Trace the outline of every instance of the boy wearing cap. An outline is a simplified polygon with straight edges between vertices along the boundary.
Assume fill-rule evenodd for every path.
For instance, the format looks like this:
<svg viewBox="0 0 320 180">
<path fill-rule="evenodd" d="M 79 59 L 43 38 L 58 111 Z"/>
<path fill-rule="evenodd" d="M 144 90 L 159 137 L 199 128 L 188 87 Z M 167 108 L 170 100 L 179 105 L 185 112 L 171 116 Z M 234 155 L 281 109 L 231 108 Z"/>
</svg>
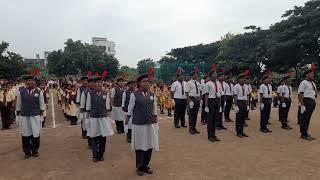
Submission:
<svg viewBox="0 0 320 180">
<path fill-rule="evenodd" d="M 233 77 L 230 73 L 227 77 L 227 82 L 224 83 L 225 93 L 225 97 L 226 101 L 224 113 L 226 123 L 227 122 L 233 122 L 230 117 L 230 112 L 233 102 L 233 92 L 234 86 L 232 82 L 233 82 Z"/>
<path fill-rule="evenodd" d="M 128 81 L 127 86 L 128 84 L 128 89 L 123 92 L 122 103 L 122 108 L 125 115 L 127 116 L 128 112 L 128 108 L 131 95 L 135 90 L 136 86 L 136 82 L 134 81 Z M 129 120 L 129 121 L 125 126 L 125 131 L 127 135 L 127 142 L 130 143 L 131 143 L 132 129 L 132 116 Z"/>
<path fill-rule="evenodd" d="M 76 103 L 79 109 L 79 119 L 81 123 L 82 138 L 85 139 L 86 139 L 86 133 L 85 122 L 84 113 L 85 109 L 83 106 L 81 109 L 81 97 L 83 93 L 83 92 L 87 91 L 88 85 L 88 77 L 84 76 L 85 77 L 81 77 L 80 82 L 81 80 L 81 85 L 78 89 L 77 92 Z"/>
<path fill-rule="evenodd" d="M 118 78 L 117 81 L 117 86 L 116 86 L 112 89 L 111 96 L 112 111 L 112 115 L 113 121 L 114 119 L 116 123 L 117 133 L 120 134 L 124 133 L 124 118 L 122 109 L 121 104 L 122 106 L 122 98 L 124 90 L 124 79 L 122 78 Z"/>
<path fill-rule="evenodd" d="M 194 71 L 190 73 L 190 77 L 192 77 L 192 79 L 187 82 L 185 91 L 186 93 L 188 103 L 189 111 L 189 130 L 190 134 L 195 134 L 200 132 L 196 129 L 196 127 L 197 117 L 200 106 L 200 84 L 197 80 L 198 76 L 198 73 Z"/>
<path fill-rule="evenodd" d="M 316 106 L 316 102 L 315 100 L 317 96 L 317 88 L 315 83 L 314 82 L 314 65 L 312 64 L 311 68 L 305 72 L 305 74 L 306 78 L 300 84 L 298 89 L 298 93 L 300 109 L 301 118 L 300 121 L 300 129 L 301 137 L 302 139 L 310 141 L 315 139 L 309 134 L 308 133 L 309 126 L 311 117 Z"/>
<path fill-rule="evenodd" d="M 218 89 L 222 89 L 219 91 L 221 92 L 221 96 L 220 101 L 221 99 L 220 106 L 218 116 L 218 121 L 216 126 L 217 130 L 222 130 L 220 129 L 227 130 L 227 129 L 228 128 L 224 127 L 222 119 L 223 119 L 223 113 L 225 105 L 225 90 L 224 73 L 224 69 L 220 69 L 220 72 L 217 73 L 217 81 Z"/>
<path fill-rule="evenodd" d="M 238 76 L 238 83 L 234 86 L 234 90 L 233 95 L 234 93 L 234 99 L 235 107 L 234 107 L 236 114 L 236 131 L 237 135 L 239 138 L 248 137 L 243 131 L 245 123 L 246 116 L 248 103 L 248 88 L 246 87 L 247 79 L 246 80 L 247 76 L 245 73 L 243 73 Z"/>
<path fill-rule="evenodd" d="M 221 91 L 218 87 L 216 79 L 217 77 L 215 70 L 213 70 L 209 73 L 210 79 L 211 80 L 206 83 L 205 96 L 205 110 L 208 114 L 207 132 L 209 141 L 212 142 L 220 141 L 221 140 L 217 138 L 215 131 L 216 133 L 216 124 L 218 120 L 218 116 L 220 107 L 221 99 L 220 101 L 221 94 L 220 90 Z"/>
<path fill-rule="evenodd" d="M 282 129 L 284 129 L 288 130 L 292 129 L 288 124 L 288 114 L 291 106 L 291 102 L 292 88 L 290 84 L 290 76 L 288 75 L 284 77 L 283 77 L 281 81 L 279 82 L 283 85 L 279 86 L 278 91 L 280 103 L 279 108 L 279 119 L 282 124 Z"/>
<path fill-rule="evenodd" d="M 269 118 L 270 118 L 271 107 L 272 101 L 272 87 L 270 84 L 272 80 L 270 75 L 264 75 L 262 78 L 263 84 L 261 84 L 259 88 L 260 98 L 260 115 L 261 113 L 260 120 L 260 131 L 264 133 L 272 132 L 273 131 L 269 130 L 267 126 Z"/>
<path fill-rule="evenodd" d="M 41 91 L 44 97 L 45 109 L 42 116 L 43 120 L 42 123 L 42 127 L 45 127 L 46 117 L 47 117 L 47 113 L 46 109 L 48 109 L 48 105 L 49 95 L 48 89 L 46 89 L 45 84 L 45 82 L 41 80 L 39 80 L 38 83 L 37 87 L 38 85 L 38 87 Z"/>
<path fill-rule="evenodd" d="M 202 125 L 203 125 L 207 124 L 208 118 L 208 114 L 209 113 L 205 112 L 205 92 L 206 84 L 210 79 L 210 77 L 206 75 L 201 81 L 200 90 L 202 102 L 201 113 L 201 121 Z"/>
<path fill-rule="evenodd" d="M 185 91 L 186 86 L 186 82 L 184 80 L 183 82 L 182 76 L 180 71 L 179 72 L 178 70 L 177 79 L 171 86 L 171 95 L 173 100 L 174 108 L 174 124 L 176 128 L 180 128 L 179 122 L 181 125 L 181 127 L 187 127 L 185 124 L 185 115 L 187 104 L 187 99 Z"/>
<path fill-rule="evenodd" d="M 31 154 L 34 158 L 39 156 L 38 150 L 40 145 L 40 136 L 42 124 L 41 123 L 42 119 L 41 118 L 45 109 L 44 98 L 43 93 L 36 87 L 36 83 L 33 75 L 25 77 L 26 83 L 26 88 L 23 88 L 18 92 L 17 97 L 16 109 L 19 121 L 19 124 L 22 137 L 22 142 L 23 150 L 25 154 L 25 159 L 31 158 Z"/>
<path fill-rule="evenodd" d="M 139 176 L 143 176 L 145 174 L 151 174 L 154 172 L 149 168 L 149 163 L 151 159 L 153 148 L 157 151 L 159 150 L 158 135 L 157 112 L 157 102 L 154 93 L 151 92 L 149 83 L 148 74 L 143 74 L 137 78 L 138 90 L 132 93 L 130 99 L 128 107 L 128 113 L 126 119 L 126 124 L 128 124 L 130 118 L 132 117 L 132 125 L 133 123 L 132 132 L 132 149 L 135 150 L 136 158 L 136 171 Z"/>
<path fill-rule="evenodd" d="M 101 77 L 95 77 L 95 88 L 87 94 L 86 108 L 87 114 L 89 120 L 88 127 L 88 135 L 92 140 L 92 146 L 93 162 L 104 161 L 104 155 L 106 143 L 106 136 L 112 136 L 113 132 L 110 120 L 107 119 L 108 110 L 110 109 L 109 105 L 107 102 L 107 92 L 103 90 L 103 82 Z"/>
</svg>

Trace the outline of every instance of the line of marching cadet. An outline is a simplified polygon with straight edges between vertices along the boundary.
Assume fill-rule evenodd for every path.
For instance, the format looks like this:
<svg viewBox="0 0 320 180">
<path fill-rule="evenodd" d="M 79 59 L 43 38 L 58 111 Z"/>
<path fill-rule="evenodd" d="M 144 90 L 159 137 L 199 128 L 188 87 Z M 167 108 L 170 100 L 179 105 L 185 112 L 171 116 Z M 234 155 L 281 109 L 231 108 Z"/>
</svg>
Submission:
<svg viewBox="0 0 320 180">
<path fill-rule="evenodd" d="M 136 81 L 131 81 L 125 82 L 124 78 L 118 78 L 113 86 L 112 80 L 104 82 L 103 78 L 98 76 L 92 77 L 83 76 L 77 83 L 70 80 L 60 82 L 58 87 L 56 87 L 57 91 L 58 103 L 63 111 L 67 119 L 71 125 L 76 125 L 78 120 L 81 124 L 82 138 L 87 140 L 88 146 L 92 151 L 92 158 L 93 162 L 104 161 L 104 156 L 106 145 L 106 138 L 114 134 L 111 122 L 114 121 L 116 125 L 116 129 L 118 134 L 126 133 L 127 142 L 131 144 L 132 150 L 135 150 L 136 158 L 136 167 L 137 174 L 141 176 L 145 174 L 152 174 L 153 172 L 149 166 L 153 150 L 159 150 L 158 138 L 157 111 L 157 99 L 155 95 L 151 90 L 148 74 L 143 74 L 138 77 Z M 111 112 L 112 120 L 107 116 Z"/>
<path fill-rule="evenodd" d="M 244 138 L 249 136 L 244 132 L 244 127 L 248 126 L 245 121 L 249 119 L 249 112 L 250 108 L 254 108 L 260 98 L 260 132 L 267 133 L 273 132 L 268 128 L 272 103 L 273 100 L 275 106 L 279 105 L 279 120 L 282 124 L 281 128 L 288 130 L 292 129 L 288 124 L 288 114 L 290 110 L 292 99 L 292 88 L 290 84 L 291 75 L 289 74 L 283 77 L 280 81 L 275 95 L 272 89 L 272 73 L 266 70 L 261 79 L 259 89 L 250 85 L 250 75 L 248 70 L 241 72 L 235 78 L 232 73 L 232 69 L 225 72 L 223 68 L 218 71 L 215 68 L 199 82 L 198 79 L 198 71 L 194 71 L 189 74 L 189 80 L 185 81 L 182 78 L 182 71 L 178 68 L 177 81 L 173 82 L 170 88 L 172 100 L 174 107 L 174 126 L 177 128 L 186 127 L 185 114 L 187 109 L 189 120 L 189 130 L 190 134 L 196 134 L 200 133 L 196 127 L 198 113 L 201 105 L 201 121 L 203 125 L 207 124 L 207 130 L 208 140 L 211 142 L 221 141 L 216 135 L 216 130 L 224 130 L 228 129 L 223 124 L 223 115 L 226 122 L 233 122 L 230 118 L 230 110 L 233 108 L 236 114 L 235 123 L 236 136 L 240 138 Z M 300 84 L 298 90 L 299 107 L 298 114 L 298 123 L 300 126 L 301 139 L 310 141 L 315 139 L 308 132 L 311 117 L 316 105 L 317 89 L 314 80 L 314 64 L 306 66 L 304 74 L 305 78 Z"/>
</svg>

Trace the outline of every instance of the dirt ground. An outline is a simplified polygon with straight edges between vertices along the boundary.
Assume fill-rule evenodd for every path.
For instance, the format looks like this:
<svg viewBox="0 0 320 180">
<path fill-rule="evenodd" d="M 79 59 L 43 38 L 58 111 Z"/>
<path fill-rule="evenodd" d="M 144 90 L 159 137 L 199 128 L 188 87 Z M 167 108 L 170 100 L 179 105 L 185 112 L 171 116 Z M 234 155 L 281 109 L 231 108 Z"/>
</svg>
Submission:
<svg viewBox="0 0 320 180">
<path fill-rule="evenodd" d="M 309 142 L 299 139 L 299 129 L 296 123 L 297 102 L 295 97 L 289 116 L 290 124 L 294 129 L 289 131 L 281 129 L 278 120 L 278 109 L 272 109 L 270 129 L 274 132 L 265 134 L 259 132 L 259 110 L 250 111 L 249 127 L 245 128 L 245 132 L 251 137 L 239 140 L 235 135 L 235 123 L 224 123 L 228 131 L 218 131 L 218 137 L 223 141 L 216 143 L 210 143 L 207 139 L 206 126 L 201 125 L 198 120 L 197 128 L 201 131 L 200 135 L 190 135 L 187 129 L 175 129 L 173 125 L 173 119 L 166 116 L 160 116 L 160 130 L 159 134 L 160 144 L 160 151 L 153 154 L 150 166 L 154 171 L 153 175 L 138 177 L 135 172 L 135 157 L 125 139 L 125 135 L 115 135 L 108 139 L 105 162 L 92 163 L 91 154 L 86 143 L 80 136 L 80 126 L 70 127 L 68 123 L 64 118 L 54 96 L 55 128 L 53 128 L 52 108 L 50 101 L 48 112 L 49 117 L 47 125 L 41 138 L 40 157 L 24 160 L 21 145 L 21 139 L 17 128 L 0 132 L 0 180 L 5 179 L 86 179 L 92 180 L 105 178 L 115 180 L 153 179 L 170 180 L 220 179 L 235 180 L 242 179 L 246 180 L 301 179 L 305 180 L 320 179 L 320 133 L 319 129 L 320 125 L 318 118 L 320 114 L 318 106 L 313 115 L 310 126 L 310 134 L 319 139 Z M 232 118 L 234 121 L 234 113 L 232 112 Z"/>
</svg>

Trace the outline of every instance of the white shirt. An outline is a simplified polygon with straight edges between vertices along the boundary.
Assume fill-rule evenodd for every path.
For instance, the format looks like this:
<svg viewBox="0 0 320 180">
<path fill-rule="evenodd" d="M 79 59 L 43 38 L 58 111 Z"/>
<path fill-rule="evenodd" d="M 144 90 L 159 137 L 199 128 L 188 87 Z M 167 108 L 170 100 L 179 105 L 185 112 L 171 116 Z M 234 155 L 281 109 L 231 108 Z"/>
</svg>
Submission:
<svg viewBox="0 0 320 180">
<path fill-rule="evenodd" d="M 247 86 L 248 90 L 248 95 L 252 92 L 252 88 L 251 84 L 244 84 Z"/>
<path fill-rule="evenodd" d="M 229 84 L 225 82 L 223 82 L 224 84 L 224 94 L 228 96 L 232 96 L 233 94 L 233 93 L 234 89 L 233 91 L 234 85 L 231 83 Z"/>
<path fill-rule="evenodd" d="M 179 81 L 175 81 L 172 85 L 171 88 L 171 92 L 175 93 L 174 94 L 174 98 L 179 99 L 185 99 L 187 98 L 185 94 L 186 90 L 185 92 L 186 86 L 186 82 L 184 81 L 183 80 L 181 84 Z M 182 92 L 182 87 L 183 85 L 184 93 L 182 93 Z"/>
<path fill-rule="evenodd" d="M 262 98 L 272 98 L 272 87 L 269 83 L 268 86 L 268 88 L 265 84 L 261 84 L 259 88 L 259 94 L 263 95 L 262 96 Z"/>
<path fill-rule="evenodd" d="M 221 96 L 220 90 L 216 81 L 215 82 L 209 81 L 206 83 L 205 94 L 208 94 L 208 98 L 220 98 Z"/>
<path fill-rule="evenodd" d="M 219 81 L 216 81 L 216 82 L 218 89 L 218 94 L 217 92 L 219 98 L 220 97 L 223 95 L 224 95 L 224 91 L 222 85 Z"/>
<path fill-rule="evenodd" d="M 202 95 L 203 95 L 206 87 L 206 83 L 205 83 L 204 79 L 201 80 L 200 89 L 199 87 L 201 94 Z"/>
<path fill-rule="evenodd" d="M 248 100 L 248 88 L 246 84 L 242 85 L 240 85 L 239 83 L 237 84 L 233 87 L 233 92 L 234 96 L 237 96 L 237 100 Z"/>
<path fill-rule="evenodd" d="M 225 84 L 224 83 L 226 82 L 222 81 L 223 82 L 217 81 L 217 83 L 220 87 L 221 91 L 221 96 L 225 95 Z"/>
<path fill-rule="evenodd" d="M 200 83 L 197 81 L 192 79 L 190 80 L 186 83 L 186 85 L 185 92 L 189 93 L 189 96 L 192 97 L 200 97 L 201 93 L 200 95 Z"/>
<path fill-rule="evenodd" d="M 281 85 L 277 87 L 277 94 L 280 94 L 280 97 L 282 95 L 281 92 L 284 85 Z"/>
<path fill-rule="evenodd" d="M 289 85 L 290 86 L 284 85 L 277 87 L 279 88 L 279 92 L 280 96 L 282 96 L 286 98 L 291 98 L 292 92 L 292 87 Z"/>
<path fill-rule="evenodd" d="M 303 80 L 300 84 L 298 90 L 299 95 L 301 93 L 305 93 L 302 95 L 306 98 L 310 98 L 315 99 L 317 90 L 316 86 L 314 82 L 306 81 L 308 80 Z"/>
</svg>

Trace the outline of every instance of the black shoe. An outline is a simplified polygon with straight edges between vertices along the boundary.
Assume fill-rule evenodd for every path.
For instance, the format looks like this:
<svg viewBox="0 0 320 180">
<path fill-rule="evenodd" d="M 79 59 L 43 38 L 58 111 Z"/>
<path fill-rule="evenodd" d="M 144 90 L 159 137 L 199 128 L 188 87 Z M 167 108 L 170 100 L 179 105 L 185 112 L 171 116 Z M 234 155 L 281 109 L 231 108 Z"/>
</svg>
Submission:
<svg viewBox="0 0 320 180">
<path fill-rule="evenodd" d="M 237 134 L 237 137 L 242 138 L 243 138 L 243 135 L 241 134 Z"/>
<path fill-rule="evenodd" d="M 194 129 L 194 132 L 197 134 L 201 133 L 196 129 Z"/>
<path fill-rule="evenodd" d="M 234 122 L 230 119 L 227 119 L 224 121 L 229 122 Z"/>
<path fill-rule="evenodd" d="M 31 156 L 31 154 L 25 154 L 24 157 L 24 159 L 29 159 Z"/>
<path fill-rule="evenodd" d="M 189 130 L 190 135 L 191 134 L 195 134 L 196 132 L 193 130 Z"/>
<path fill-rule="evenodd" d="M 315 140 L 317 138 L 312 137 L 311 135 L 307 134 L 307 135 L 311 140 Z"/>
<path fill-rule="evenodd" d="M 102 158 L 99 158 L 99 161 L 104 161 L 104 157 L 100 157 Z"/>
<path fill-rule="evenodd" d="M 153 174 L 153 171 L 148 167 L 146 168 L 144 168 L 143 172 L 147 173 L 148 174 Z"/>
<path fill-rule="evenodd" d="M 138 176 L 143 176 L 145 174 L 144 171 L 140 170 L 136 170 Z"/>
<path fill-rule="evenodd" d="M 247 127 L 249 125 L 246 123 L 242 126 Z"/>
<path fill-rule="evenodd" d="M 245 137 L 250 137 L 244 133 L 242 133 L 242 136 Z"/>
<path fill-rule="evenodd" d="M 175 128 L 180 128 L 180 126 L 179 125 L 175 125 Z"/>
<path fill-rule="evenodd" d="M 36 153 L 32 153 L 32 156 L 35 157 L 39 157 L 39 153 L 37 151 Z"/>
<path fill-rule="evenodd" d="M 217 130 L 221 130 L 221 127 L 216 127 Z"/>
<path fill-rule="evenodd" d="M 211 142 L 215 142 L 215 140 L 216 139 L 212 138 L 207 139 Z"/>
<path fill-rule="evenodd" d="M 301 135 L 301 138 L 304 140 L 311 141 L 312 140 L 311 137 L 310 137 L 306 135 Z"/>
<path fill-rule="evenodd" d="M 180 126 L 184 128 L 188 127 L 189 126 L 183 125 Z"/>
<path fill-rule="evenodd" d="M 269 132 L 265 129 L 260 129 L 260 131 L 264 133 L 268 133 Z"/>
<path fill-rule="evenodd" d="M 214 140 L 216 141 L 220 141 L 220 139 L 218 139 L 215 135 Z"/>
<path fill-rule="evenodd" d="M 252 120 L 249 118 L 245 118 L 245 120 Z"/>
<path fill-rule="evenodd" d="M 94 158 L 93 157 L 93 162 L 98 162 L 99 160 L 100 159 Z"/>
<path fill-rule="evenodd" d="M 269 122 L 266 124 L 271 125 L 271 123 Z"/>
<path fill-rule="evenodd" d="M 291 130 L 292 128 L 288 126 L 282 126 L 282 129 Z"/>
<path fill-rule="evenodd" d="M 227 128 L 223 126 L 222 125 L 221 129 L 226 130 L 227 130 Z"/>
<path fill-rule="evenodd" d="M 267 129 L 266 128 L 267 132 L 273 132 L 271 130 Z"/>
</svg>

